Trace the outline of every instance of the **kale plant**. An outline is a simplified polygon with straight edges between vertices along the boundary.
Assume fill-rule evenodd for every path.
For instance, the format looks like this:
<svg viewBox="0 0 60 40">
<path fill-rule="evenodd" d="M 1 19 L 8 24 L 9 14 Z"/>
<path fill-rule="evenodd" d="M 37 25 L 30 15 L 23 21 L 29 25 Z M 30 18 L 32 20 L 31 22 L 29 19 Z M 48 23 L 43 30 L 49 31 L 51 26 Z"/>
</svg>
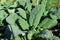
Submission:
<svg viewBox="0 0 60 40">
<path fill-rule="evenodd" d="M 52 4 L 52 0 L 0 0 L 0 40 L 3 40 L 1 39 L 6 40 L 60 40 L 60 38 L 54 35 L 51 30 L 48 30 L 51 28 L 57 25 L 58 23 L 58 21 L 56 20 L 60 19 L 60 7 L 56 8 L 55 6 L 53 9 Z"/>
</svg>

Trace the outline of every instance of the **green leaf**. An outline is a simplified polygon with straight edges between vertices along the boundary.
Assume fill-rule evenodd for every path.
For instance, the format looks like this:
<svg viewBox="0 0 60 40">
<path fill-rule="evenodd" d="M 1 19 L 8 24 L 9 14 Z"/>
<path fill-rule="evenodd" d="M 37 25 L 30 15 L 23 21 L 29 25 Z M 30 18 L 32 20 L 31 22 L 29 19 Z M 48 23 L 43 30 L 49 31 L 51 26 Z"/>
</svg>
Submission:
<svg viewBox="0 0 60 40">
<path fill-rule="evenodd" d="M 34 8 L 30 14 L 30 16 L 29 21 L 31 27 L 33 25 L 33 23 L 35 16 L 37 13 L 39 7 L 38 6 Z"/>
<path fill-rule="evenodd" d="M 32 5 L 29 1 L 28 3 L 27 1 L 26 6 L 27 11 L 31 12 L 32 6 Z"/>
<path fill-rule="evenodd" d="M 0 10 L 0 26 L 4 25 L 3 24 L 2 21 L 6 18 L 8 14 L 3 10 Z"/>
<path fill-rule="evenodd" d="M 60 8 L 59 8 L 57 13 L 53 14 L 58 17 L 56 18 L 59 19 L 60 19 Z"/>
<path fill-rule="evenodd" d="M 46 18 L 38 25 L 39 29 L 43 28 L 44 29 L 50 28 L 55 26 L 55 24 L 56 26 L 58 22 L 56 21 L 58 20 L 48 19 L 50 18 Z"/>
<path fill-rule="evenodd" d="M 20 17 L 19 16 L 19 20 L 18 21 L 21 26 L 23 30 L 29 29 L 29 24 L 26 22 L 28 21 L 26 21 Z"/>
<path fill-rule="evenodd" d="M 26 19 L 27 19 L 26 16 L 26 14 L 25 10 L 21 9 L 23 8 L 18 8 L 18 11 L 19 15 Z"/>
<path fill-rule="evenodd" d="M 15 13 L 13 13 L 9 15 L 6 19 L 6 21 L 10 24 L 14 24 L 17 19 L 18 19 L 18 15 Z"/>
<path fill-rule="evenodd" d="M 8 25 L 10 28 L 9 29 L 13 34 L 15 38 L 17 36 L 20 35 L 24 36 L 26 32 L 27 31 L 21 31 L 23 30 L 19 29 L 19 26 L 15 23 L 15 24 Z"/>
<path fill-rule="evenodd" d="M 17 24 L 11 24 L 12 31 L 14 35 L 14 37 L 18 36 L 20 33 L 19 26 L 18 28 Z"/>
<path fill-rule="evenodd" d="M 47 4 L 46 9 L 49 10 L 51 9 L 52 5 L 52 0 L 47 0 Z"/>
<path fill-rule="evenodd" d="M 43 0 L 41 4 L 41 5 L 36 6 L 32 11 L 30 14 L 30 20 L 29 18 L 30 26 L 34 25 L 36 28 L 37 26 L 38 25 L 41 18 L 45 10 L 47 0 Z"/>
</svg>

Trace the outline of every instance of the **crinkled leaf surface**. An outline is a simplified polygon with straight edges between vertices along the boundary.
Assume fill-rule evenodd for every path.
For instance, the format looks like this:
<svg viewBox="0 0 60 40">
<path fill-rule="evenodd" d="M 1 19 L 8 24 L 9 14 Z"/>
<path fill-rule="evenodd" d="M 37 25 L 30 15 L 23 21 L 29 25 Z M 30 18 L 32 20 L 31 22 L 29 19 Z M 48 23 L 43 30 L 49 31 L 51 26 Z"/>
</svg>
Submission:
<svg viewBox="0 0 60 40">
<path fill-rule="evenodd" d="M 45 10 L 47 0 L 42 0 L 42 1 L 41 5 L 36 6 L 32 11 L 30 14 L 30 20 L 29 18 L 30 26 L 34 25 L 36 27 L 38 25 L 41 18 Z"/>
<path fill-rule="evenodd" d="M 10 24 L 13 31 L 14 36 L 17 36 L 19 33 L 19 29 L 17 25 L 16 23 L 15 25 L 15 21 L 18 19 L 18 15 L 14 13 L 10 14 L 6 19 L 6 21 Z"/>
<path fill-rule="evenodd" d="M 13 33 L 15 37 L 19 35 L 20 33 L 19 26 L 18 28 L 17 24 L 11 24 L 11 26 Z"/>
<path fill-rule="evenodd" d="M 23 30 L 29 29 L 29 24 L 26 22 L 28 21 L 26 21 L 20 17 L 19 18 L 19 23 L 21 26 Z"/>
<path fill-rule="evenodd" d="M 50 28 L 56 25 L 57 25 L 58 21 L 57 23 L 57 20 L 49 19 L 50 18 L 46 18 L 39 24 L 39 28 L 44 28 L 42 29 Z"/>
<path fill-rule="evenodd" d="M 17 19 L 18 19 L 18 15 L 15 13 L 13 13 L 9 15 L 6 19 L 6 21 L 10 24 L 14 24 Z"/>
<path fill-rule="evenodd" d="M 23 8 L 18 8 L 18 11 L 19 15 L 26 19 L 26 14 L 25 10 L 21 9 Z"/>
<path fill-rule="evenodd" d="M 33 24 L 34 19 L 38 11 L 38 7 L 35 7 L 30 14 L 30 18 L 29 21 L 31 27 Z"/>
</svg>

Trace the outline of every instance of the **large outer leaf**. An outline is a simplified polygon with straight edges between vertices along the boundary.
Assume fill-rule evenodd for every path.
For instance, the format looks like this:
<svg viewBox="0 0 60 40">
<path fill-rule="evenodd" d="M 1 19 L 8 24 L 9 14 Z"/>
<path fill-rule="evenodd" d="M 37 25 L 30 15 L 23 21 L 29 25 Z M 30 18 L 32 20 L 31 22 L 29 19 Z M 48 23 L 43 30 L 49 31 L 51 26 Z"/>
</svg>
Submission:
<svg viewBox="0 0 60 40">
<path fill-rule="evenodd" d="M 14 36 L 17 36 L 18 35 L 20 30 L 19 29 L 17 25 L 16 23 L 15 25 L 15 21 L 18 19 L 18 15 L 14 13 L 10 14 L 6 19 L 6 21 L 10 24 L 13 31 Z"/>
<path fill-rule="evenodd" d="M 19 35 L 20 33 L 19 26 L 18 28 L 17 24 L 11 24 L 11 26 L 13 33 L 15 37 Z"/>
<path fill-rule="evenodd" d="M 36 27 L 38 25 L 42 15 L 43 15 L 43 14 L 45 10 L 47 0 L 42 0 L 42 1 L 41 5 L 36 6 L 32 11 L 30 14 L 30 20 L 29 18 L 30 26 L 34 25 Z"/>
<path fill-rule="evenodd" d="M 25 10 L 21 9 L 23 8 L 18 8 L 19 14 L 21 16 L 26 19 L 26 14 Z"/>
<path fill-rule="evenodd" d="M 14 24 L 17 19 L 18 19 L 18 15 L 15 13 L 13 13 L 9 15 L 6 19 L 6 21 L 10 24 Z"/>
<path fill-rule="evenodd" d="M 29 29 L 29 25 L 28 25 L 27 21 L 26 21 L 20 17 L 19 18 L 19 23 L 21 26 L 23 30 Z"/>
<path fill-rule="evenodd" d="M 58 22 L 56 21 L 58 20 L 46 18 L 39 24 L 38 28 L 39 26 L 39 29 L 42 28 L 44 29 L 53 27 L 53 26 L 57 25 Z"/>
<path fill-rule="evenodd" d="M 39 7 L 35 7 L 30 14 L 30 18 L 29 21 L 31 27 L 33 24 L 33 23 L 35 16 L 37 13 Z"/>
<path fill-rule="evenodd" d="M 2 22 L 7 16 L 8 15 L 4 10 L 0 10 L 0 26 L 4 25 L 2 23 Z"/>
</svg>

